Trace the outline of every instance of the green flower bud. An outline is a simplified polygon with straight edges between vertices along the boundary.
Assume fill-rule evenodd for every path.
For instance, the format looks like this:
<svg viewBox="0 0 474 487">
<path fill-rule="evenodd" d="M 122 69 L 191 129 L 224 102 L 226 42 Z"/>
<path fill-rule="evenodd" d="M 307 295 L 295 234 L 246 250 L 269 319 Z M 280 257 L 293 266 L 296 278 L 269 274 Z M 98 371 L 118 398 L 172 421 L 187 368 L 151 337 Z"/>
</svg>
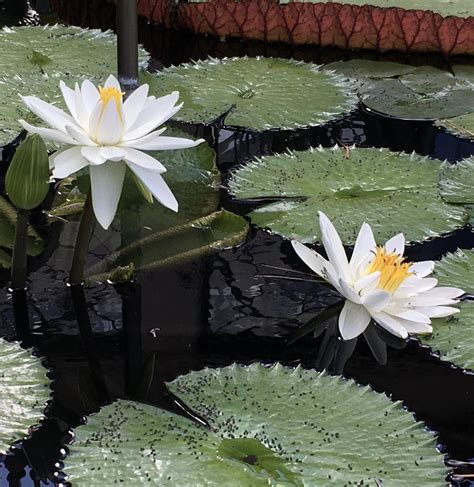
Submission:
<svg viewBox="0 0 474 487">
<path fill-rule="evenodd" d="M 16 151 L 7 172 L 5 181 L 6 191 L 13 204 L 19 209 L 26 210 L 30 210 L 40 205 L 47 195 L 49 188 L 49 181 L 50 175 L 47 149 L 43 140 L 39 135 L 35 134 L 28 136 L 19 146 Z"/>
</svg>

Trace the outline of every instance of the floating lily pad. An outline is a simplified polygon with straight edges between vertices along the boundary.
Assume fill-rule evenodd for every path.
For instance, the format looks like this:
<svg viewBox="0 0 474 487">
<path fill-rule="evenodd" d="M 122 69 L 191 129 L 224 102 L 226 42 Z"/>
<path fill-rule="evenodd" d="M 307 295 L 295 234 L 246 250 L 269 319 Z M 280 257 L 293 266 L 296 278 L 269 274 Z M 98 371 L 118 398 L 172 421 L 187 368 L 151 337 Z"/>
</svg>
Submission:
<svg viewBox="0 0 474 487">
<path fill-rule="evenodd" d="M 454 117 L 474 112 L 474 92 L 472 88 L 474 77 L 470 71 L 458 69 L 459 76 L 430 66 L 415 67 L 397 63 L 357 59 L 344 62 L 340 61 L 326 65 L 325 69 L 334 70 L 344 75 L 346 79 L 354 85 L 364 105 L 371 110 L 384 115 L 409 120 L 433 120 Z"/>
<path fill-rule="evenodd" d="M 15 208 L 2 197 L 0 195 L 0 267 L 9 268 L 11 264 L 11 256 L 1 248 L 12 250 L 13 248 L 17 215 Z M 28 238 L 27 249 L 28 255 L 33 256 L 39 255 L 42 251 L 44 247 L 43 241 L 36 231 L 30 226 L 28 230 Z"/>
<path fill-rule="evenodd" d="M 421 342 L 427 345 L 433 350 L 440 353 L 440 359 L 451 362 L 460 367 L 474 370 L 474 342 L 472 339 L 474 332 L 474 302 L 470 301 L 466 301 L 459 305 L 461 312 L 447 318 L 433 320 L 433 334 L 425 336 L 420 336 Z"/>
<path fill-rule="evenodd" d="M 101 82 L 110 74 L 116 72 L 116 36 L 110 31 L 89 30 L 71 26 L 50 26 L 7 28 L 0 30 L 0 104 L 2 108 L 0 115 L 0 146 L 10 142 L 22 131 L 17 119 L 24 118 L 36 122 L 23 105 L 19 95 L 34 95 L 63 107 L 63 102 L 58 82 L 63 79 L 69 86 L 88 78 L 95 83 Z M 140 62 L 142 67 L 146 66 L 148 55 L 140 49 Z"/>
<path fill-rule="evenodd" d="M 178 213 L 173 212 L 156 203 L 150 204 L 145 201 L 133 182 L 129 180 L 123 194 L 123 201 L 120 209 L 122 245 L 118 250 L 85 272 L 92 279 L 106 280 L 108 272 L 114 272 L 115 266 L 127 266 L 132 262 L 136 270 L 150 270 L 194 258 L 241 243 L 247 235 L 248 225 L 243 218 L 226 211 L 218 211 L 220 175 L 215 165 L 215 152 L 204 143 L 194 148 L 150 153 L 168 169 L 163 176 L 179 202 L 180 208 Z M 190 137 L 178 129 L 168 129 L 166 135 L 181 137 Z"/>
<path fill-rule="evenodd" d="M 454 253 L 450 253 L 443 257 L 439 263 L 437 263 L 433 277 L 437 278 L 440 285 L 457 287 L 464 290 L 468 294 L 474 295 L 474 250 L 459 250 Z"/>
<path fill-rule="evenodd" d="M 439 186 L 441 194 L 444 200 L 450 203 L 470 204 L 474 204 L 474 156 L 463 160 L 453 165 L 446 163 L 442 166 L 442 172 Z"/>
<path fill-rule="evenodd" d="M 335 224 L 344 243 L 354 244 L 359 228 L 365 220 L 370 224 L 378 241 L 382 242 L 402 231 L 410 242 L 420 241 L 446 233 L 467 224 L 467 215 L 464 208 L 445 203 L 439 195 L 438 184 L 441 162 L 422 157 L 417 155 L 391 152 L 385 149 L 355 148 L 348 150 L 335 147 L 331 149 L 318 148 L 299 152 L 290 152 L 256 159 L 234 173 L 229 184 L 229 190 L 237 198 L 262 204 L 249 214 L 253 223 L 285 237 L 312 244 L 319 241 L 318 211 L 324 211 Z"/>
<path fill-rule="evenodd" d="M 159 95 L 178 90 L 184 103 L 183 109 L 175 115 L 176 120 L 197 123 L 209 123 L 230 110 L 225 120 L 227 125 L 242 127 L 258 131 L 276 128 L 281 129 L 292 129 L 323 124 L 351 111 L 357 105 L 357 98 L 350 85 L 339 75 L 325 71 L 314 65 L 285 59 L 259 57 L 253 58 L 239 58 L 213 59 L 167 68 L 155 75 L 154 92 Z"/>
<path fill-rule="evenodd" d="M 384 484 L 425 486 L 442 485 L 447 472 L 441 455 L 436 451 L 434 438 L 402 406 L 401 402 L 393 403 L 384 395 L 372 392 L 369 387 L 361 387 L 350 381 L 309 370 L 285 368 L 279 365 L 268 368 L 255 364 L 249 367 L 234 365 L 226 368 L 193 372 L 177 379 L 170 384 L 172 390 L 210 422 L 212 429 L 208 430 L 183 418 L 150 406 L 127 401 L 118 401 L 90 417 L 87 424 L 76 429 L 76 436 L 65 464 L 65 471 L 73 485 L 90 487 L 121 482 L 125 485 L 144 484 L 165 486 L 224 485 L 231 487 L 343 485 L 349 482 L 358 485 Z"/>
<path fill-rule="evenodd" d="M 5 454 L 15 441 L 21 440 L 28 436 L 30 428 L 36 425 L 42 420 L 46 403 L 50 398 L 50 382 L 47 376 L 47 370 L 41 365 L 41 360 L 31 355 L 29 351 L 23 349 L 16 343 L 10 343 L 0 338 L 0 454 Z"/>
<path fill-rule="evenodd" d="M 437 120 L 436 125 L 440 126 L 446 129 L 448 132 L 460 137 L 474 140 L 474 113 L 470 113 L 452 118 Z"/>
</svg>

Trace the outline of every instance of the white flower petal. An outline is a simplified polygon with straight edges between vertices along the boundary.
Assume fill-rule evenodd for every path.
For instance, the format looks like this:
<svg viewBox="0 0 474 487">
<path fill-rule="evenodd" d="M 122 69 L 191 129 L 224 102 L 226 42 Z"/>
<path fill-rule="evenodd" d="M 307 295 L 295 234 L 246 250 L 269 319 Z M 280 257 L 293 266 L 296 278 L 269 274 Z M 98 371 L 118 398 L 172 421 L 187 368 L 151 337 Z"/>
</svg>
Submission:
<svg viewBox="0 0 474 487">
<path fill-rule="evenodd" d="M 159 202 L 164 206 L 176 212 L 178 211 L 178 202 L 163 178 L 158 172 L 143 168 L 135 164 L 129 164 L 129 166 L 132 170 Z"/>
<path fill-rule="evenodd" d="M 404 282 L 400 285 L 400 289 L 404 291 L 410 291 L 418 293 L 424 292 L 434 288 L 438 284 L 438 280 L 435 278 L 420 278 L 416 276 L 411 276 L 406 278 Z"/>
<path fill-rule="evenodd" d="M 81 149 L 81 154 L 90 164 L 95 165 L 99 165 L 104 164 L 108 159 L 101 154 L 102 147 L 98 146 L 94 147 L 87 146 L 83 146 Z"/>
<path fill-rule="evenodd" d="M 369 314 L 363 306 L 355 304 L 351 300 L 346 300 L 343 308 L 339 316 L 338 326 L 341 335 L 344 340 L 350 340 L 358 336 L 363 333 L 369 324 L 371 318 Z"/>
<path fill-rule="evenodd" d="M 84 131 L 89 132 L 89 126 L 90 114 L 88 110 L 85 105 L 82 93 L 77 83 L 75 89 L 75 95 L 76 119 L 78 124 Z"/>
<path fill-rule="evenodd" d="M 403 323 L 405 329 L 408 333 L 417 334 L 424 334 L 431 333 L 433 332 L 433 328 L 431 325 L 417 322 L 405 321 Z"/>
<path fill-rule="evenodd" d="M 92 197 L 92 201 L 95 215 L 99 223 L 104 229 L 108 229 L 115 216 L 122 191 L 126 168 L 125 162 L 108 162 L 99 166 L 90 165 L 90 173 Z"/>
<path fill-rule="evenodd" d="M 19 120 L 20 125 L 28 132 L 33 134 L 37 134 L 46 139 L 55 142 L 69 144 L 74 145 L 78 143 L 70 136 L 67 133 L 54 129 L 33 126 L 23 120 Z"/>
<path fill-rule="evenodd" d="M 124 103 L 123 108 L 125 119 L 125 125 L 127 129 L 132 126 L 135 122 L 139 114 L 143 109 L 146 105 L 149 88 L 148 84 L 144 84 L 139 87 L 126 99 Z"/>
<path fill-rule="evenodd" d="M 395 253 L 401 256 L 403 256 L 405 248 L 405 238 L 402 232 L 389 239 L 385 244 L 384 247 L 387 253 Z"/>
<path fill-rule="evenodd" d="M 65 102 L 71 114 L 76 120 L 77 122 L 77 116 L 75 98 L 75 94 L 74 90 L 70 89 L 61 79 L 60 84 L 60 88 Z"/>
<path fill-rule="evenodd" d="M 81 92 L 83 104 L 89 115 L 90 116 L 100 99 L 100 95 L 98 90 L 95 85 L 88 80 L 84 80 L 81 86 Z"/>
<path fill-rule="evenodd" d="M 103 109 L 98 121 L 95 133 L 95 139 L 99 145 L 116 145 L 122 138 L 124 126 L 123 121 L 123 114 L 117 110 L 117 105 L 114 101 L 110 101 Z"/>
<path fill-rule="evenodd" d="M 290 241 L 296 253 L 299 257 L 311 270 L 324 279 L 334 284 L 332 280 L 336 277 L 334 271 L 331 264 L 324 258 L 318 253 L 309 248 L 305 245 L 297 241 Z"/>
<path fill-rule="evenodd" d="M 355 291 L 361 295 L 361 296 L 365 294 L 370 291 L 374 290 L 379 280 L 381 272 L 377 271 L 370 274 L 366 275 L 355 281 L 354 286 Z"/>
<path fill-rule="evenodd" d="M 121 86 L 119 82 L 115 76 L 111 75 L 109 75 L 104 85 L 104 87 L 109 88 L 113 88 L 120 92 L 122 92 Z"/>
<path fill-rule="evenodd" d="M 360 264 L 368 255 L 375 251 L 376 247 L 376 243 L 370 225 L 364 222 L 359 232 L 354 248 L 351 258 L 350 263 L 351 272 L 355 273 L 358 268 Z"/>
<path fill-rule="evenodd" d="M 390 294 L 384 291 L 380 290 L 376 290 L 364 296 L 362 300 L 362 304 L 368 309 L 372 311 L 378 312 L 383 310 L 388 304 L 391 298 Z"/>
<path fill-rule="evenodd" d="M 398 337 L 403 338 L 407 338 L 408 334 L 405 328 L 401 325 L 401 320 L 393 317 L 383 312 L 375 313 L 377 312 L 371 312 L 371 316 L 376 322 L 390 333 Z"/>
<path fill-rule="evenodd" d="M 421 262 L 416 262 L 412 264 L 411 265 L 409 271 L 416 275 L 417 276 L 422 278 L 427 276 L 433 272 L 435 265 L 436 264 L 432 261 L 419 261 Z"/>
<path fill-rule="evenodd" d="M 152 132 L 138 139 L 128 140 L 121 143 L 120 146 L 125 147 L 139 148 L 137 147 L 142 144 L 143 144 L 155 139 L 156 137 L 160 135 L 167 130 L 167 127 L 164 127 L 160 129 Z"/>
<path fill-rule="evenodd" d="M 400 318 L 411 321 L 424 324 L 429 324 L 431 321 L 429 317 L 424 313 L 420 311 L 413 309 L 407 309 L 395 310 L 385 309 L 387 313 Z"/>
<path fill-rule="evenodd" d="M 93 141 L 92 141 L 88 135 L 76 126 L 72 126 L 66 125 L 65 129 L 69 136 L 73 138 L 75 144 L 87 146 L 96 146 L 97 144 Z"/>
<path fill-rule="evenodd" d="M 457 298 L 464 294 L 464 291 L 460 289 L 452 287 L 438 287 L 419 294 L 408 300 L 409 306 L 420 306 L 424 307 L 427 306 L 448 305 L 457 304 Z"/>
<path fill-rule="evenodd" d="M 75 146 L 65 150 L 59 151 L 54 154 L 50 157 L 50 165 L 53 169 L 52 176 L 53 179 L 61 179 L 65 178 L 87 166 L 88 162 L 81 154 L 81 147 Z"/>
<path fill-rule="evenodd" d="M 319 212 L 319 219 L 322 238 L 322 242 L 326 251 L 329 260 L 339 277 L 343 278 L 346 281 L 350 281 L 349 274 L 349 266 L 346 254 L 340 238 L 334 226 L 328 218 L 323 212 Z"/>
<path fill-rule="evenodd" d="M 421 313 L 422 313 L 430 318 L 440 318 L 447 317 L 459 312 L 460 310 L 457 308 L 446 306 L 434 306 L 430 307 L 420 307 L 415 309 Z"/>
<path fill-rule="evenodd" d="M 349 283 L 340 278 L 338 282 L 339 286 L 339 290 L 343 296 L 357 304 L 359 304 L 362 302 L 361 298 L 357 292 L 353 289 Z"/>
<path fill-rule="evenodd" d="M 145 153 L 135 149 L 131 148 L 123 148 L 125 154 L 124 159 L 129 163 L 140 166 L 141 168 L 148 169 L 160 173 L 166 172 L 166 168 L 155 158 Z"/>
<path fill-rule="evenodd" d="M 65 131 L 66 124 L 73 125 L 75 124 L 73 117 L 56 107 L 34 96 L 26 96 L 22 98 L 27 108 L 44 121 L 50 126 L 61 131 Z"/>
<path fill-rule="evenodd" d="M 181 109 L 182 104 L 175 106 L 176 103 L 179 97 L 179 92 L 174 92 L 170 94 L 154 100 L 145 107 L 138 116 L 134 124 L 125 133 L 124 139 L 127 140 L 137 139 L 146 135 L 150 132 L 173 116 L 175 113 Z"/>
<path fill-rule="evenodd" d="M 100 149 L 100 155 L 106 159 L 108 160 L 115 161 L 123 160 L 125 157 L 127 152 L 124 148 L 115 146 L 101 146 Z"/>
<path fill-rule="evenodd" d="M 185 149 L 194 147 L 206 141 L 203 139 L 194 140 L 190 139 L 175 137 L 166 137 L 158 136 L 147 142 L 135 143 L 134 142 L 133 147 L 142 150 L 166 150 Z"/>
</svg>

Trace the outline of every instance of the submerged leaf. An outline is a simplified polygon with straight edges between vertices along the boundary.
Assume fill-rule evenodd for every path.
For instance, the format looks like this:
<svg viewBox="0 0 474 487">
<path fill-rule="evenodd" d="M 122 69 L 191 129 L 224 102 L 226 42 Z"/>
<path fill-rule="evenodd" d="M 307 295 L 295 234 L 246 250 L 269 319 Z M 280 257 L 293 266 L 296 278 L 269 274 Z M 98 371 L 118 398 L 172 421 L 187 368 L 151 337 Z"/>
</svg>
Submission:
<svg viewBox="0 0 474 487">
<path fill-rule="evenodd" d="M 124 485 L 145 484 L 165 487 L 201 485 L 239 487 L 341 485 L 351 482 L 355 485 L 383 484 L 429 486 L 442 485 L 447 472 L 441 455 L 436 451 L 434 438 L 398 403 L 353 382 L 308 370 L 287 368 L 277 365 L 269 368 L 256 364 L 248 367 L 234 366 L 218 369 L 207 369 L 180 377 L 170 384 L 171 390 L 211 423 L 212 429 L 201 427 L 180 416 L 147 405 L 126 401 L 118 401 L 90 417 L 87 424 L 76 429 L 74 442 L 70 447 L 70 455 L 65 462 L 65 471 L 72 485 L 93 487 L 122 481 Z"/>
<path fill-rule="evenodd" d="M 18 343 L 10 343 L 0 338 L 0 454 L 5 454 L 15 441 L 21 440 L 28 436 L 30 428 L 38 424 L 43 418 L 45 405 L 50 398 L 50 382 L 47 376 L 47 370 L 41 365 L 41 360 L 31 355 L 29 351 L 22 349 Z"/>
<path fill-rule="evenodd" d="M 152 94 L 163 95 L 177 89 L 184 104 L 183 109 L 175 116 L 177 120 L 196 123 L 210 123 L 230 110 L 224 121 L 227 125 L 242 127 L 259 131 L 276 128 L 283 129 L 292 129 L 323 124 L 351 111 L 357 105 L 357 98 L 352 89 L 339 75 L 321 70 L 315 65 L 285 59 L 260 57 L 254 58 L 210 59 L 168 68 L 157 74 Z"/>
<path fill-rule="evenodd" d="M 299 152 L 290 152 L 256 159 L 234 173 L 229 184 L 230 192 L 239 199 L 281 198 L 281 201 L 261 205 L 249 215 L 253 223 L 285 237 L 308 243 L 320 242 L 320 231 L 318 223 L 318 211 L 323 211 L 335 224 L 344 243 L 353 244 L 364 220 L 371 225 L 377 241 L 384 241 L 402 231 L 410 242 L 420 241 L 453 231 L 467 224 L 467 214 L 463 208 L 445 203 L 439 195 L 438 184 L 441 162 L 422 157 L 415 154 L 394 153 L 385 149 L 351 148 L 349 156 L 341 149 L 337 147 L 331 149 L 318 148 Z"/>
</svg>

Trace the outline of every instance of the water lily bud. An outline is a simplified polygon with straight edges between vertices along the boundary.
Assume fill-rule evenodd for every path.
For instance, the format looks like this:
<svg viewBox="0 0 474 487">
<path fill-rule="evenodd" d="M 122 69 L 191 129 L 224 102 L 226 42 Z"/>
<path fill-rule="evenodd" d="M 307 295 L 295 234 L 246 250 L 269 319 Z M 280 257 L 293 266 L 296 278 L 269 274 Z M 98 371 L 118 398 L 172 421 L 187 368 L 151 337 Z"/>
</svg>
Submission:
<svg viewBox="0 0 474 487">
<path fill-rule="evenodd" d="M 47 149 L 43 140 L 39 135 L 34 134 L 29 136 L 20 144 L 15 153 L 6 175 L 5 185 L 7 194 L 14 205 L 19 209 L 26 210 L 30 210 L 40 205 L 47 195 L 49 188 L 49 165 Z"/>
</svg>

